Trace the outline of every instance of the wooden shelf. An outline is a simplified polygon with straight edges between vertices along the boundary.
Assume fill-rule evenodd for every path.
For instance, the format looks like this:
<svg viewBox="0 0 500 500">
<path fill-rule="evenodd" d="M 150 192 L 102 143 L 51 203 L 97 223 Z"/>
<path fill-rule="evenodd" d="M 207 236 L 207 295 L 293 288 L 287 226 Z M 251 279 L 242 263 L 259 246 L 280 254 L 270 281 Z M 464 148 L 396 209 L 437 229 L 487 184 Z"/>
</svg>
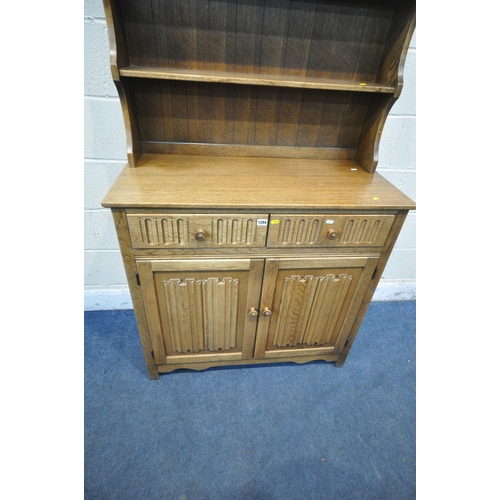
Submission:
<svg viewBox="0 0 500 500">
<path fill-rule="evenodd" d="M 240 84 L 245 85 L 253 85 L 330 90 L 366 92 L 394 93 L 396 89 L 390 86 L 369 82 L 350 82 L 343 80 L 332 80 L 324 78 L 318 78 L 264 74 L 246 74 L 227 72 L 180 69 L 165 69 L 150 67 L 124 67 L 119 70 L 120 76 L 125 77 L 202 82 Z"/>
</svg>

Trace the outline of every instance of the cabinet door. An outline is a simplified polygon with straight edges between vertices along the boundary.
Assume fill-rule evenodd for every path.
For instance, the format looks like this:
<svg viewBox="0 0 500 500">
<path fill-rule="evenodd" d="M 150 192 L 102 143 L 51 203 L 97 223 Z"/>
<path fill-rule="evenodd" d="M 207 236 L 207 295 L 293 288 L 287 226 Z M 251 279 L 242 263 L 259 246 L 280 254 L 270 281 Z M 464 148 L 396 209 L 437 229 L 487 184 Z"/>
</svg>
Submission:
<svg viewBox="0 0 500 500">
<path fill-rule="evenodd" d="M 242 259 L 194 260 L 149 261 L 138 262 L 138 268 L 156 364 L 179 364 L 203 362 L 232 361 L 252 358 L 258 318 L 256 314 L 260 297 L 264 259 Z"/>
<path fill-rule="evenodd" d="M 336 354 L 341 352 L 346 342 L 365 293 L 372 277 L 378 258 L 370 257 L 348 257 L 344 258 L 286 259 L 267 259 L 265 269 L 255 354 L 256 358 L 290 358 L 304 356 L 316 356 Z"/>
</svg>

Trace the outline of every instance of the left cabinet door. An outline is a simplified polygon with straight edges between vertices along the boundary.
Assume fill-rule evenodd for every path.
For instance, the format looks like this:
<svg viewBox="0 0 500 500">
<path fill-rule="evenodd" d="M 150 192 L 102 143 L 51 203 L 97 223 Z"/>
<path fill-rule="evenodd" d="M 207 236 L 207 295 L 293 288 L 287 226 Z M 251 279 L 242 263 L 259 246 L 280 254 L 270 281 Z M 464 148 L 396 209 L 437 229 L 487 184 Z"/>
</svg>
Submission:
<svg viewBox="0 0 500 500">
<path fill-rule="evenodd" d="M 257 323 L 255 311 L 259 308 L 264 259 L 186 259 L 182 260 L 162 260 L 138 261 L 137 264 L 155 359 L 157 365 L 169 365 L 242 360 L 252 358 L 254 348 Z"/>
</svg>

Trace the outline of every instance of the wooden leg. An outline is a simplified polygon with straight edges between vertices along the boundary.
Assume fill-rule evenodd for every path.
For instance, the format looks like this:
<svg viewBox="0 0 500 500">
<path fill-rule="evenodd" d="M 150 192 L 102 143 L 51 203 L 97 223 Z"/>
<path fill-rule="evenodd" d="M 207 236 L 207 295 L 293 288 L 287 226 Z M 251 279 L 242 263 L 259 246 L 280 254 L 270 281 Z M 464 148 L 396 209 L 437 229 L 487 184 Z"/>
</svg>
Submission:
<svg viewBox="0 0 500 500">
<path fill-rule="evenodd" d="M 136 277 L 137 270 L 132 249 L 132 244 L 129 233 L 127 219 L 124 211 L 120 209 L 112 209 L 115 224 L 121 252 L 130 291 L 135 315 L 148 373 L 151 380 L 157 380 L 159 377 L 157 368 L 152 353 L 152 345 L 142 297 L 142 292 L 140 287 L 137 282 Z"/>
<path fill-rule="evenodd" d="M 400 211 L 396 216 L 377 265 L 377 270 L 368 287 L 345 346 L 343 350 L 340 354 L 339 359 L 334 363 L 336 367 L 342 367 L 345 362 L 365 315 L 387 263 L 407 215 L 409 211 Z"/>
<path fill-rule="evenodd" d="M 156 365 L 152 366 L 148 365 L 147 366 L 149 377 L 152 380 L 158 380 L 159 378 L 159 374 L 157 368 L 156 370 Z"/>
</svg>

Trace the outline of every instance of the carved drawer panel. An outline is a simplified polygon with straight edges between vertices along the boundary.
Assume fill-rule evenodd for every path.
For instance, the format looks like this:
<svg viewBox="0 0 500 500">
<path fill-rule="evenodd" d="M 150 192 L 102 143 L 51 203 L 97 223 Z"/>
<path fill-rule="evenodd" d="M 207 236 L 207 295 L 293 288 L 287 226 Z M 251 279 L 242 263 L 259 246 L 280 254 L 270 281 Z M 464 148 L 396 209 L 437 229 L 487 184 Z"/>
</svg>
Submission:
<svg viewBox="0 0 500 500">
<path fill-rule="evenodd" d="M 305 216 L 295 215 L 271 214 L 268 235 L 267 247 L 328 247 L 351 246 L 382 246 L 386 239 L 394 219 L 394 215 L 309 215 Z"/>
<path fill-rule="evenodd" d="M 138 249 L 153 248 L 205 248 L 228 247 L 264 247 L 266 243 L 266 238 L 268 219 L 268 214 L 176 214 L 127 214 L 128 224 L 134 248 Z"/>
</svg>

